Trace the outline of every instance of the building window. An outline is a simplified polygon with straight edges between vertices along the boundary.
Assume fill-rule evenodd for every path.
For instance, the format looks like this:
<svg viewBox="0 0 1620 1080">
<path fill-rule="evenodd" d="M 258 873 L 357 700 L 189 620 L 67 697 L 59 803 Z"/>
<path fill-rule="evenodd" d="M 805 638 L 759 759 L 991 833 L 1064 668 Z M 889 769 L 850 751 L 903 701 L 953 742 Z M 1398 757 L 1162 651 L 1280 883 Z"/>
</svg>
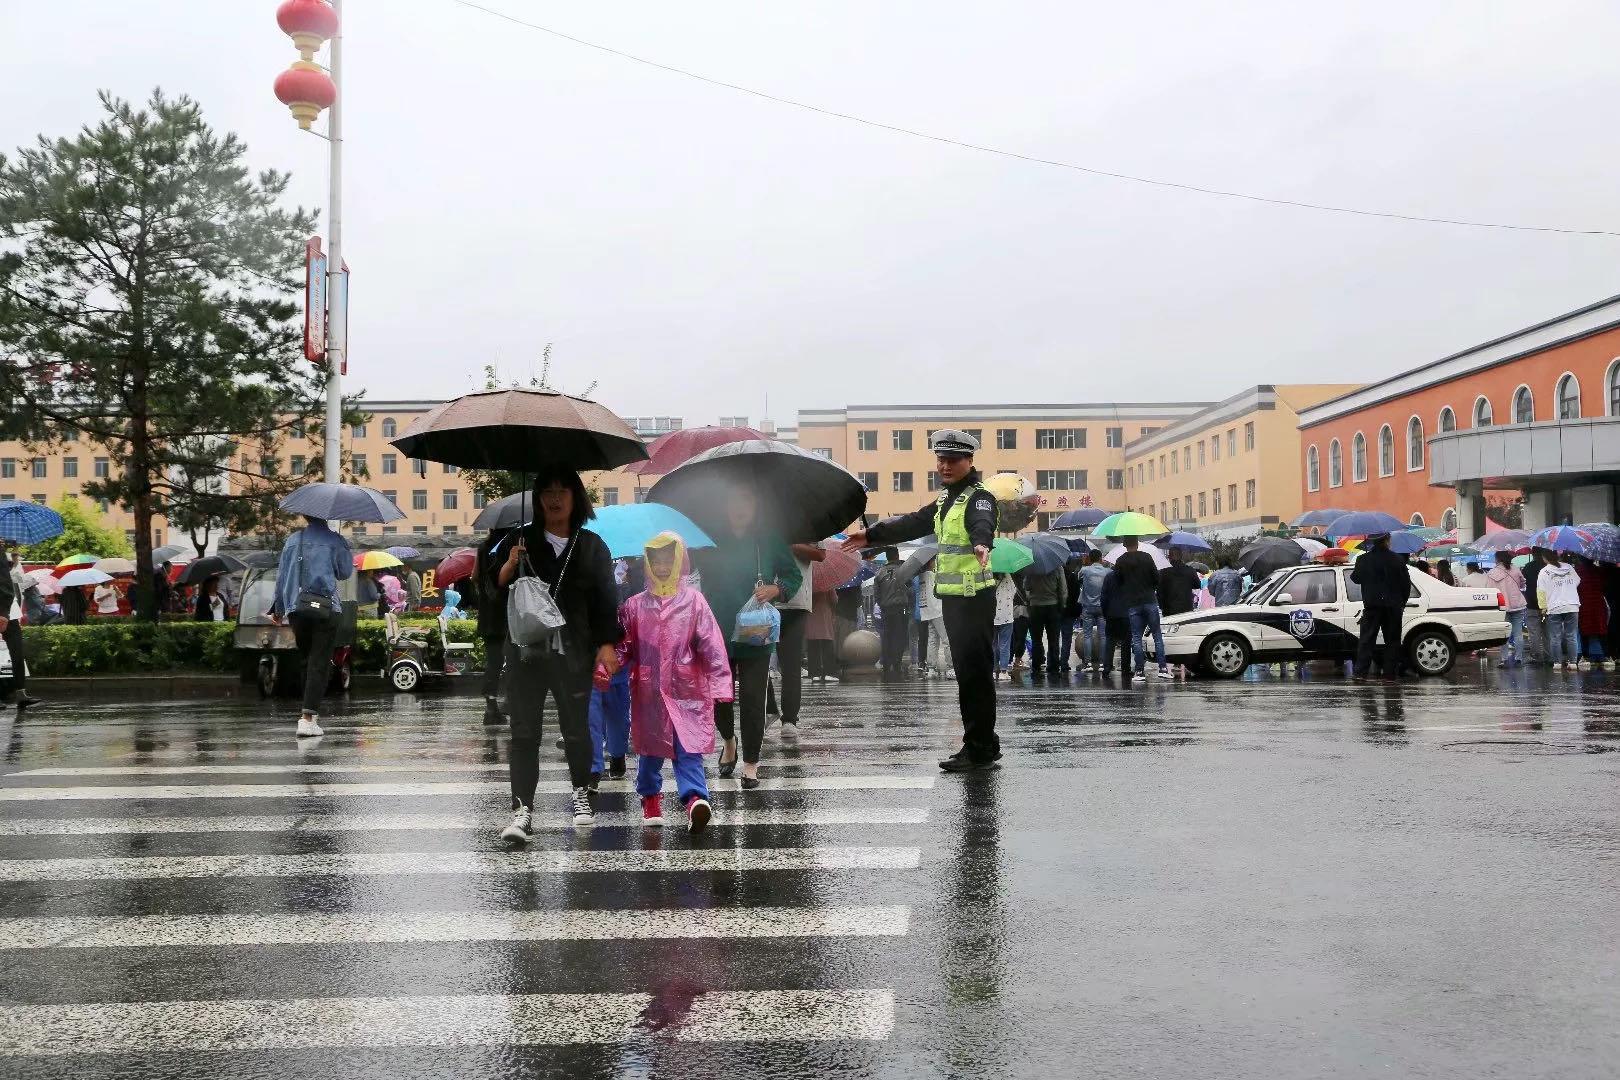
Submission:
<svg viewBox="0 0 1620 1080">
<path fill-rule="evenodd" d="M 1412 528 L 1424 527 L 1426 523 L 1422 512 L 1414 512 L 1410 517 L 1408 525 Z"/>
<path fill-rule="evenodd" d="M 1144 438 L 1156 433 L 1161 429 L 1157 426 L 1142 426 L 1140 429 L 1140 437 Z"/>
<path fill-rule="evenodd" d="M 812 453 L 824 459 L 830 460 L 832 456 L 831 448 L 821 447 L 810 448 Z"/>
<path fill-rule="evenodd" d="M 47 462 L 45 458 L 39 457 L 31 459 L 31 478 L 40 479 L 46 478 L 47 474 Z"/>
<path fill-rule="evenodd" d="M 1254 479 L 1250 479 L 1245 482 L 1245 507 L 1251 509 L 1256 506 L 1257 498 L 1257 481 Z"/>
<path fill-rule="evenodd" d="M 605 488 L 601 492 L 603 506 L 615 506 L 619 505 L 620 496 L 617 488 Z M 479 499 L 482 497 L 475 495 L 475 509 L 480 506 Z"/>
<path fill-rule="evenodd" d="M 305 455 L 292 455 L 289 460 L 289 465 L 290 473 L 295 476 L 301 476 L 306 470 L 306 459 Z"/>
<path fill-rule="evenodd" d="M 1244 439 L 1246 451 L 1254 451 L 1256 444 L 1255 422 L 1247 422 L 1244 427 Z"/>
<path fill-rule="evenodd" d="M 1608 407 L 1608 414 L 1612 416 L 1620 416 L 1620 359 L 1611 363 L 1606 376 Z"/>
<path fill-rule="evenodd" d="M 441 533 L 444 535 L 455 535 L 459 533 L 459 526 L 455 525 L 445 525 L 441 527 Z"/>
<path fill-rule="evenodd" d="M 1457 526 L 1457 516 L 1454 508 L 1448 508 L 1442 513 L 1441 524 L 1441 528 L 1448 531 L 1455 529 Z"/>
<path fill-rule="evenodd" d="M 1183 467 L 1189 471 L 1192 469 L 1192 454 L 1191 445 L 1183 447 Z"/>
<path fill-rule="evenodd" d="M 266 456 L 260 459 L 259 465 L 260 475 L 267 477 L 274 475 L 276 462 L 273 458 Z"/>
<path fill-rule="evenodd" d="M 1559 420 L 1579 419 L 1581 414 L 1579 385 L 1573 373 L 1566 373 L 1557 383 L 1556 397 Z"/>
<path fill-rule="evenodd" d="M 452 464 L 445 463 L 443 466 L 443 473 L 446 475 L 459 475 L 459 467 Z"/>
<path fill-rule="evenodd" d="M 41 493 L 36 493 L 32 495 L 32 500 L 35 504 L 44 505 L 47 503 L 47 498 L 45 494 Z"/>
<path fill-rule="evenodd" d="M 383 490 L 382 494 L 389 502 L 397 504 L 398 495 L 396 490 Z"/>
<path fill-rule="evenodd" d="M 634 489 L 633 494 L 633 501 L 637 504 L 643 504 L 647 502 L 650 489 L 646 487 L 637 485 Z"/>
<path fill-rule="evenodd" d="M 98 502 L 99 509 L 101 513 L 106 514 L 110 512 L 111 507 L 110 500 L 106 499 L 100 499 Z"/>
<path fill-rule="evenodd" d="M 940 485 L 940 479 L 937 473 L 932 471 L 927 474 L 927 482 L 926 487 L 928 492 L 938 492 Z"/>
<path fill-rule="evenodd" d="M 1161 499 L 1159 506 L 1159 516 L 1161 520 L 1168 519 L 1170 516 L 1167 502 Z"/>
<path fill-rule="evenodd" d="M 1125 470 L 1121 469 L 1108 469 L 1106 473 L 1106 485 L 1108 490 L 1123 490 L 1125 486 Z"/>
<path fill-rule="evenodd" d="M 454 489 L 446 489 L 442 491 L 442 509 L 447 510 L 458 510 L 458 491 Z"/>
<path fill-rule="evenodd" d="M 1203 518 L 1206 514 L 1207 510 L 1206 493 L 1201 491 L 1198 495 L 1198 517 Z"/>
<path fill-rule="evenodd" d="M 1488 398 L 1482 395 L 1477 399 L 1474 409 L 1474 426 L 1478 428 L 1489 427 L 1493 425 L 1493 412 L 1491 404 Z"/>
<path fill-rule="evenodd" d="M 357 439 L 367 438 L 367 425 L 363 423 L 353 425 L 351 429 L 352 438 Z"/>
<path fill-rule="evenodd" d="M 1379 476 L 1384 477 L 1394 475 L 1394 453 L 1393 432 L 1391 426 L 1386 424 L 1380 429 L 1378 447 Z"/>
<path fill-rule="evenodd" d="M 486 507 L 489 501 L 488 497 L 483 491 L 475 491 L 473 494 L 473 509 L 480 510 Z M 602 493 L 606 496 L 611 494 L 615 503 L 617 500 L 617 493 L 616 489 L 608 489 Z"/>
<path fill-rule="evenodd" d="M 1219 461 L 1221 458 L 1221 446 L 1219 434 L 1210 437 L 1210 452 L 1212 461 Z"/>
<path fill-rule="evenodd" d="M 1456 430 L 1456 419 L 1455 414 L 1451 407 L 1447 406 L 1442 409 L 1439 415 L 1438 424 L 1438 430 L 1442 433 L 1450 432 Z"/>
<path fill-rule="evenodd" d="M 861 472 L 856 475 L 868 493 L 877 491 L 878 487 L 878 473 L 874 472 Z"/>
<path fill-rule="evenodd" d="M 1154 480 L 1154 463 L 1152 459 L 1150 459 L 1146 462 L 1147 470 L 1147 481 L 1150 482 Z"/>
<path fill-rule="evenodd" d="M 1124 444 L 1123 427 L 1117 426 L 1113 426 L 1105 428 L 1105 445 L 1109 448 L 1122 448 Z"/>
<path fill-rule="evenodd" d="M 383 475 L 393 475 L 397 474 L 397 455 L 392 453 L 386 453 L 381 456 L 381 471 Z"/>
<path fill-rule="evenodd" d="M 382 436 L 387 439 L 392 439 L 396 437 L 397 433 L 397 425 L 395 419 L 391 417 L 383 418 L 381 426 Z"/>
<path fill-rule="evenodd" d="M 1306 461 L 1306 472 L 1307 490 L 1311 492 L 1320 491 L 1320 457 L 1318 447 L 1313 443 L 1307 450 Z M 1219 512 L 1217 502 L 1217 514 Z"/>
<path fill-rule="evenodd" d="M 75 457 L 67 457 L 62 460 L 62 474 L 64 478 L 77 478 L 79 474 L 78 469 L 78 459 Z"/>
<path fill-rule="evenodd" d="M 1197 445 L 1197 449 L 1198 467 L 1203 468 L 1206 464 L 1206 445 L 1201 439 Z"/>
<path fill-rule="evenodd" d="M 1169 458 L 1172 473 L 1179 474 L 1180 468 L 1180 455 L 1172 452 Z"/>
<path fill-rule="evenodd" d="M 877 430 L 858 430 L 857 435 L 857 449 L 861 451 L 875 451 L 877 447 Z"/>
<path fill-rule="evenodd" d="M 1037 449 L 1085 449 L 1087 444 L 1085 428 L 1037 428 L 1035 433 Z"/>
<path fill-rule="evenodd" d="M 426 510 L 428 506 L 428 494 L 426 490 L 422 489 L 418 489 L 412 491 L 412 510 Z"/>
<path fill-rule="evenodd" d="M 14 479 L 17 474 L 17 464 L 16 459 L 10 458 L 0 459 L 0 477 L 8 479 Z M 104 461 L 107 459 L 96 459 L 99 461 Z"/>
<path fill-rule="evenodd" d="M 1213 514 L 1218 517 L 1223 513 L 1222 504 L 1222 492 L 1220 488 L 1216 488 L 1211 491 L 1213 510 Z"/>
<path fill-rule="evenodd" d="M 1414 415 L 1409 419 L 1407 431 L 1408 447 L 1408 467 L 1409 471 L 1421 470 L 1424 465 L 1424 434 L 1421 419 Z"/>
<path fill-rule="evenodd" d="M 1012 450 L 1017 448 L 1017 430 L 1013 428 L 998 428 L 996 434 L 996 443 L 997 449 L 1006 450 Z"/>
<path fill-rule="evenodd" d="M 1036 490 L 1052 490 L 1065 491 L 1084 490 L 1087 485 L 1087 470 L 1036 470 Z"/>
<path fill-rule="evenodd" d="M 393 535 L 398 533 L 398 529 L 397 526 L 391 525 L 383 525 L 380 530 L 383 535 Z"/>
<path fill-rule="evenodd" d="M 892 491 L 897 492 L 913 492 L 913 472 L 893 472 L 892 477 Z"/>
<path fill-rule="evenodd" d="M 1367 464 L 1367 445 L 1363 433 L 1357 431 L 1352 440 L 1352 477 L 1354 482 L 1364 482 L 1368 479 Z"/>
<path fill-rule="evenodd" d="M 893 429 L 892 434 L 892 448 L 897 451 L 909 451 L 913 449 L 913 432 L 909 429 Z"/>
<path fill-rule="evenodd" d="M 429 531 L 429 527 L 425 525 L 418 525 L 412 527 L 412 533 L 416 535 L 426 535 Z"/>
<path fill-rule="evenodd" d="M 1179 498 L 1173 498 L 1170 504 L 1170 521 L 1181 521 L 1180 502 Z"/>
<path fill-rule="evenodd" d="M 1166 456 L 1162 454 L 1159 457 L 1159 472 L 1161 478 L 1167 478 L 1170 474 L 1166 461 Z"/>
<path fill-rule="evenodd" d="M 1342 486 L 1343 480 L 1342 455 L 1342 447 L 1339 439 L 1335 439 L 1330 442 L 1329 451 L 1329 486 L 1335 488 Z"/>
<path fill-rule="evenodd" d="M 1237 452 L 1236 445 L 1236 441 L 1237 433 L 1235 428 L 1228 430 L 1226 434 L 1226 453 L 1229 458 L 1235 456 Z"/>
<path fill-rule="evenodd" d="M 425 478 L 427 474 L 427 462 L 423 459 L 412 459 L 412 470 L 418 477 Z"/>
<path fill-rule="evenodd" d="M 1529 424 L 1534 422 L 1533 394 L 1529 387 L 1521 385 L 1515 392 L 1512 404 L 1512 422 L 1516 424 Z"/>
<path fill-rule="evenodd" d="M 363 476 L 369 476 L 369 471 L 367 465 L 367 456 L 364 454 L 353 454 L 351 457 L 351 471 L 354 475 Z"/>
<path fill-rule="evenodd" d="M 296 439 L 302 439 L 306 438 L 306 423 L 304 419 L 300 418 L 293 421 L 289 428 L 291 436 Z"/>
</svg>

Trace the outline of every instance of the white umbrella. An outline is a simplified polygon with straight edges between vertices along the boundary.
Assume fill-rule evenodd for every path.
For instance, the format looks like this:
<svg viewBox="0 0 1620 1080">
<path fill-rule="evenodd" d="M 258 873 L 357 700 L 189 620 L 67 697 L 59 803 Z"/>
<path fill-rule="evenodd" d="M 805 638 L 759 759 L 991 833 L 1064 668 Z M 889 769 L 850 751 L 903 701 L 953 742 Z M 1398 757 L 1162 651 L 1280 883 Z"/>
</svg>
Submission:
<svg viewBox="0 0 1620 1080">
<path fill-rule="evenodd" d="M 82 567 L 64 574 L 58 579 L 60 584 L 65 587 L 89 585 L 95 585 L 112 580 L 110 575 L 93 567 Z"/>
<path fill-rule="evenodd" d="M 1313 558 L 1327 549 L 1327 545 L 1318 540 L 1306 537 L 1294 537 L 1293 541 L 1305 551 L 1308 558 Z"/>
<path fill-rule="evenodd" d="M 1169 568 L 1171 564 L 1167 554 L 1156 546 L 1151 544 L 1139 545 L 1138 550 L 1148 553 L 1152 558 L 1156 567 L 1161 570 Z M 1107 552 L 1103 557 L 1104 564 L 1112 567 L 1127 550 L 1124 545 L 1116 545 Z"/>
<path fill-rule="evenodd" d="M 42 597 L 57 595 L 63 590 L 60 582 L 55 576 L 53 568 L 48 567 L 28 572 L 25 576 L 37 590 Z"/>
<path fill-rule="evenodd" d="M 113 557 L 99 560 L 94 564 L 94 568 L 104 573 L 112 576 L 136 573 L 136 565 L 131 561 L 126 559 Z"/>
</svg>

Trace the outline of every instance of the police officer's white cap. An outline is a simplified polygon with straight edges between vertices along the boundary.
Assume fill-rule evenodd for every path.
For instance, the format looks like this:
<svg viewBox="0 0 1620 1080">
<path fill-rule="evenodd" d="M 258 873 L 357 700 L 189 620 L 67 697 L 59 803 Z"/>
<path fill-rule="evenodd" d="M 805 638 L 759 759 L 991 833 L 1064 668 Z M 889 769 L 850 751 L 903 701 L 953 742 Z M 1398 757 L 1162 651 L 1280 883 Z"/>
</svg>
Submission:
<svg viewBox="0 0 1620 1080">
<path fill-rule="evenodd" d="M 954 429 L 942 429 L 934 432 L 930 440 L 930 448 L 937 454 L 960 455 L 973 455 L 979 448 L 979 441 L 967 432 Z"/>
</svg>

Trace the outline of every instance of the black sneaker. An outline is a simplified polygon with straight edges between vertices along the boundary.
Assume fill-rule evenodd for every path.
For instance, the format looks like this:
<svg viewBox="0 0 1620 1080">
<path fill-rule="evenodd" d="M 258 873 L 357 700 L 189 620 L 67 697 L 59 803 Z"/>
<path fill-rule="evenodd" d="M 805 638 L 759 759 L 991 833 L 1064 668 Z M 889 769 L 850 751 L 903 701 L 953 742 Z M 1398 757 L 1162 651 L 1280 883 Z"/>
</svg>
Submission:
<svg viewBox="0 0 1620 1080">
<path fill-rule="evenodd" d="M 488 725 L 502 725 L 506 723 L 506 718 L 500 712 L 497 698 L 486 698 L 486 706 L 483 716 L 483 724 Z"/>
<path fill-rule="evenodd" d="M 999 764 L 996 760 L 977 761 L 962 755 L 958 755 L 940 762 L 941 770 L 948 773 L 958 773 L 978 771 L 988 771 L 999 769 Z"/>
<path fill-rule="evenodd" d="M 25 709 L 43 704 L 43 700 L 33 696 L 25 691 L 19 691 L 13 699 L 18 710 L 20 711 Z"/>
<path fill-rule="evenodd" d="M 623 779 L 627 773 L 626 760 L 625 756 L 617 756 L 610 759 L 609 778 L 614 780 Z"/>
<path fill-rule="evenodd" d="M 600 772 L 592 772 L 588 787 L 588 790 L 593 793 L 598 791 L 602 775 Z"/>
</svg>

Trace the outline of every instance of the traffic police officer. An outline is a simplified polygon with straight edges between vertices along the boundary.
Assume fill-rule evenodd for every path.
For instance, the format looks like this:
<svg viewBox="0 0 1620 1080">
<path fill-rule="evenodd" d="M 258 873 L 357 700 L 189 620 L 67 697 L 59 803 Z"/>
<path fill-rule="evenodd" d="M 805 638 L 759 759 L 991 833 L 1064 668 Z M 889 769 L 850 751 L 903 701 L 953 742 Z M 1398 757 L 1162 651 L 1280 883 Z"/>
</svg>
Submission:
<svg viewBox="0 0 1620 1080">
<path fill-rule="evenodd" d="M 910 514 L 884 521 L 866 531 L 851 532 L 843 546 L 848 549 L 890 545 L 933 533 L 938 542 L 934 591 L 941 600 L 943 619 L 956 675 L 964 732 L 963 749 L 939 763 L 947 773 L 996 768 L 1001 754 L 995 727 L 994 647 L 995 579 L 987 566 L 997 527 L 996 502 L 972 464 L 979 440 L 961 430 L 943 429 L 932 434 L 929 447 L 936 453 L 941 489 L 936 501 Z"/>
</svg>

